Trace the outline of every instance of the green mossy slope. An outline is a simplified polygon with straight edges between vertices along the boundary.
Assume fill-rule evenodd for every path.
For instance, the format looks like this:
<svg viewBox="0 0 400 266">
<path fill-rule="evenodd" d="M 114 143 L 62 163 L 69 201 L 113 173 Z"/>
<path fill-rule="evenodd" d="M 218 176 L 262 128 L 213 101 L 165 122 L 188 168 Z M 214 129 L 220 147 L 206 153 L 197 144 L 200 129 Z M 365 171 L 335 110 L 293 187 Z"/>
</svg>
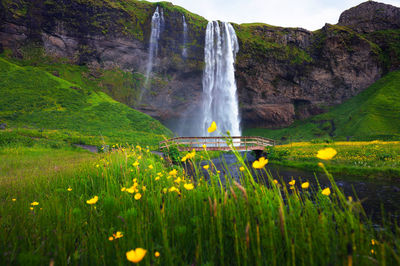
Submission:
<svg viewBox="0 0 400 266">
<path fill-rule="evenodd" d="M 109 137 L 118 142 L 141 142 L 142 138 L 161 139 L 162 134 L 168 135 L 172 133 L 159 122 L 149 116 L 130 108 L 125 105 L 115 101 L 104 93 L 85 88 L 52 75 L 47 72 L 36 67 L 29 66 L 21 67 L 10 62 L 0 57 L 0 121 L 5 122 L 12 127 L 26 127 L 64 130 L 78 132 L 83 135 L 102 136 Z"/>
<path fill-rule="evenodd" d="M 353 139 L 400 139 L 400 70 L 389 73 L 372 85 L 363 92 L 340 105 L 334 107 L 328 112 L 303 121 L 297 121 L 290 127 L 276 130 L 266 129 L 249 129 L 245 131 L 245 135 L 260 135 L 277 139 L 298 140 L 308 140 L 322 137 L 343 139 L 349 137 Z"/>
</svg>

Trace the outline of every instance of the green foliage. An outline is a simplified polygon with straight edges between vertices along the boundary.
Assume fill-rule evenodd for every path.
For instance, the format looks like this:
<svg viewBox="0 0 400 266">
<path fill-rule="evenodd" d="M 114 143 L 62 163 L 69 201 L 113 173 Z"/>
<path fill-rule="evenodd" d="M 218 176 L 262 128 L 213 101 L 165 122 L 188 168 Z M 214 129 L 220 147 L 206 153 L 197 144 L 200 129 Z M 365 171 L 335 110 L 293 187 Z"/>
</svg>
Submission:
<svg viewBox="0 0 400 266">
<path fill-rule="evenodd" d="M 302 180 L 295 178 L 297 182 L 290 190 L 283 180 L 268 174 L 265 183 L 251 183 L 255 179 L 261 179 L 260 170 L 251 171 L 246 164 L 239 164 L 246 169 L 240 173 L 240 185 L 227 176 L 225 185 L 221 185 L 221 178 L 210 165 L 208 182 L 198 171 L 193 180 L 177 167 L 175 177 L 168 174 L 172 169 L 165 165 L 163 160 L 143 150 L 122 148 L 84 160 L 84 152 L 61 150 L 57 153 L 48 149 L 17 148 L 0 151 L 0 166 L 13 165 L 14 172 L 0 172 L 0 213 L 4 214 L 0 222 L 0 245 L 2 252 L 0 263 L 6 265 L 25 263 L 31 265 L 49 264 L 54 259 L 54 264 L 101 265 L 129 265 L 125 252 L 140 247 L 148 251 L 141 263 L 148 265 L 187 265 L 195 262 L 199 265 L 256 265 L 260 262 L 269 265 L 306 265 L 347 264 L 351 260 L 355 265 L 398 264 L 399 236 L 399 226 L 386 220 L 377 231 L 362 210 L 361 204 L 356 198 L 350 202 L 330 176 L 331 195 L 322 195 L 322 187 L 310 187 L 306 190 L 300 187 Z M 111 241 L 107 239 L 119 230 L 124 236 Z M 92 206 L 85 202 L 97 195 L 99 200 Z M 54 172 L 54 164 L 59 165 L 57 175 L 48 174 Z M 192 191 L 185 188 L 186 184 L 193 184 Z M 138 190 L 132 193 L 126 191 L 132 187 Z M 153 255 L 157 250 L 162 255 L 157 258 Z M 141 198 L 137 200 L 133 196 L 140 192 Z M 33 201 L 39 202 L 38 206 L 30 206 Z M 274 177 L 278 179 L 279 185 L 273 182 Z M 138 167 L 131 165 L 138 160 Z M 49 152 L 54 159 L 49 161 Z M 200 164 L 192 163 L 199 169 Z M 27 176 L 20 179 L 15 176 Z M 25 174 L 33 171 L 31 176 Z"/>
<path fill-rule="evenodd" d="M 132 109 L 112 99 L 102 92 L 94 90 L 95 85 L 84 87 L 54 76 L 38 67 L 24 66 L 19 66 L 9 62 L 3 58 L 0 58 L 0 120 L 4 120 L 13 127 L 27 126 L 38 129 L 42 128 L 49 129 L 67 130 L 80 133 L 81 135 L 104 136 L 114 140 L 120 138 L 115 142 L 120 143 L 129 142 L 133 144 L 138 137 L 138 143 L 149 137 L 150 144 L 154 144 L 152 140 L 161 139 L 162 134 L 170 135 L 170 131 L 149 116 Z M 59 70 L 65 70 L 64 75 L 83 84 L 91 82 L 77 75 L 76 66 L 61 65 Z"/>
<path fill-rule="evenodd" d="M 278 39 L 289 33 L 290 29 L 286 28 L 282 28 L 260 23 L 252 23 L 250 24 L 243 24 L 239 25 L 235 24 L 234 25 L 240 44 L 240 52 L 238 56 L 242 56 L 247 57 L 252 56 L 253 59 L 262 60 L 265 56 L 269 57 L 273 57 L 279 60 L 287 60 L 294 65 L 313 62 L 310 55 L 307 51 L 291 44 L 286 44 L 280 43 Z M 269 32 L 270 34 L 265 34 L 265 32 Z"/>
<path fill-rule="evenodd" d="M 353 140 L 371 140 L 375 139 L 388 140 L 396 140 L 400 139 L 400 124 L 399 120 L 400 106 L 400 71 L 394 71 L 383 77 L 358 95 L 337 106 L 333 107 L 329 112 L 315 116 L 303 121 L 297 121 L 287 128 L 273 130 L 267 129 L 246 129 L 244 135 L 259 135 L 285 141 L 293 141 L 310 140 L 317 137 L 322 138 L 326 138 L 345 139 L 349 137 Z M 326 121 L 332 121 L 335 126 L 334 131 L 331 122 Z"/>
</svg>

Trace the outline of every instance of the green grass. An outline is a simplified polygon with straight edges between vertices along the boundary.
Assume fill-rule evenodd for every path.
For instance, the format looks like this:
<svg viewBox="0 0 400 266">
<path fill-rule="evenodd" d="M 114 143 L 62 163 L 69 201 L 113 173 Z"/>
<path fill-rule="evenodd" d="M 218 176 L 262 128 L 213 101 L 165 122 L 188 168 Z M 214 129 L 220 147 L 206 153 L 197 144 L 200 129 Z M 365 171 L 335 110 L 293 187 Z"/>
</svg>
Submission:
<svg viewBox="0 0 400 266">
<path fill-rule="evenodd" d="M 344 139 L 348 136 L 352 137 L 351 139 L 365 140 L 382 139 L 400 139 L 400 122 L 399 118 L 400 108 L 400 71 L 395 71 L 386 75 L 358 95 L 337 106 L 333 107 L 329 112 L 315 116 L 303 121 L 296 121 L 291 127 L 280 129 L 246 129 L 243 135 L 259 135 L 272 138 L 279 140 L 310 140 L 316 138 L 329 138 Z"/>
<path fill-rule="evenodd" d="M 147 137 L 150 145 L 162 139 L 162 135 L 168 135 L 172 133 L 159 122 L 147 115 L 130 108 L 114 100 L 104 93 L 94 90 L 91 86 L 86 87 L 75 84 L 55 76 L 38 67 L 28 66 L 19 66 L 8 61 L 4 58 L 0 58 L 0 121 L 6 122 L 10 126 L 14 128 L 28 127 L 34 129 L 52 129 L 66 132 L 70 131 L 86 136 L 106 137 L 111 139 L 115 142 L 122 143 L 126 142 L 133 143 L 142 143 Z M 71 71 L 67 73 L 77 73 Z"/>
<path fill-rule="evenodd" d="M 60 264 L 99 265 L 128 265 L 125 252 L 140 247 L 148 250 L 141 265 L 212 265 L 216 264 L 237 265 L 347 265 L 351 259 L 354 265 L 400 264 L 398 251 L 400 246 L 399 229 L 396 224 L 389 230 L 390 222 L 382 225 L 387 230 L 374 230 L 372 225 L 364 215 L 358 200 L 349 201 L 332 181 L 331 188 L 332 193 L 328 196 L 322 194 L 323 187 L 303 189 L 297 185 L 289 190 L 281 180 L 276 186 L 271 175 L 266 184 L 254 182 L 258 174 L 252 175 L 248 168 L 240 174 L 241 186 L 228 177 L 226 187 L 221 187 L 218 175 L 210 164 L 211 179 L 207 183 L 198 170 L 198 165 L 194 163 L 196 175 L 194 180 L 184 175 L 181 168 L 176 166 L 176 177 L 169 173 L 173 169 L 157 156 L 138 148 L 121 148 L 111 153 L 102 154 L 96 161 L 90 160 L 72 168 L 72 172 L 61 170 L 51 175 L 37 173 L 21 180 L 0 172 L 2 180 L 11 181 L 0 183 L 0 236 L 0 264 L 42 265 L 51 263 Z M 28 147 L 7 148 L 0 156 L 2 160 L 6 159 L 28 169 L 35 167 L 31 162 L 38 161 L 44 172 L 53 168 L 53 163 L 46 163 L 49 154 L 57 159 L 64 156 L 67 166 L 73 157 L 63 150 L 59 155 L 41 148 L 36 152 Z M 110 241 L 109 237 L 119 231 L 124 237 Z M 85 202 L 98 195 L 99 201 L 92 206 Z M 194 184 L 194 190 L 187 190 L 184 184 Z M 136 201 L 133 197 L 139 193 L 142 197 Z M 156 250 L 162 255 L 157 258 L 153 255 Z M 31 206 L 31 202 L 39 202 L 38 206 Z M 134 193 L 120 191 L 124 188 Z M 132 166 L 137 161 L 139 166 Z"/>
<path fill-rule="evenodd" d="M 272 163 L 315 171 L 323 171 L 317 164 L 319 160 L 315 157 L 318 151 L 327 147 L 332 147 L 339 153 L 331 160 L 325 163 L 326 167 L 330 172 L 345 175 L 390 179 L 391 178 L 400 178 L 400 142 L 396 141 L 389 142 L 381 141 L 371 141 L 367 142 L 340 142 L 320 143 L 298 142 L 267 148 L 268 156 Z"/>
</svg>

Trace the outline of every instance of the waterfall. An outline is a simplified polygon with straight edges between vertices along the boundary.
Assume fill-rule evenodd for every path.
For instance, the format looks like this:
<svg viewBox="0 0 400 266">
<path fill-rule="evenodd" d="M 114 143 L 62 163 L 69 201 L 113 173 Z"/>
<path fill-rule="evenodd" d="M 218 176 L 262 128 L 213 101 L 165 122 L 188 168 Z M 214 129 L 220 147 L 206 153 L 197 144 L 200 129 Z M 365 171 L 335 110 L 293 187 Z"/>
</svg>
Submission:
<svg viewBox="0 0 400 266">
<path fill-rule="evenodd" d="M 211 125 L 212 121 L 216 122 L 219 131 L 225 134 L 229 130 L 232 136 L 241 136 L 237 90 L 234 73 L 234 63 L 236 55 L 239 50 L 238 40 L 234 29 L 231 24 L 224 22 L 220 25 L 218 21 L 208 22 L 206 31 L 205 48 L 204 47 L 205 59 L 205 68 L 203 74 L 203 108 L 202 112 L 203 118 L 203 123 L 201 131 L 201 135 L 205 136 L 210 135 L 206 129 Z M 216 135 L 215 131 L 211 136 Z"/>
<path fill-rule="evenodd" d="M 186 46 L 187 40 L 188 31 L 187 24 L 185 18 L 184 14 L 183 16 L 182 14 L 183 26 L 183 42 L 182 57 L 186 58 L 185 57 L 187 56 L 187 50 Z"/>
<path fill-rule="evenodd" d="M 160 37 L 160 34 L 163 28 L 165 23 L 163 14 L 163 10 L 161 8 L 161 16 L 159 11 L 159 7 L 157 7 L 152 17 L 151 26 L 151 32 L 149 44 L 149 52 L 148 59 L 146 67 L 146 77 L 144 85 L 144 89 L 143 87 L 142 92 L 143 95 L 143 90 L 147 88 L 149 80 L 152 70 L 154 57 L 158 56 L 157 55 L 158 49 L 158 41 Z"/>
</svg>

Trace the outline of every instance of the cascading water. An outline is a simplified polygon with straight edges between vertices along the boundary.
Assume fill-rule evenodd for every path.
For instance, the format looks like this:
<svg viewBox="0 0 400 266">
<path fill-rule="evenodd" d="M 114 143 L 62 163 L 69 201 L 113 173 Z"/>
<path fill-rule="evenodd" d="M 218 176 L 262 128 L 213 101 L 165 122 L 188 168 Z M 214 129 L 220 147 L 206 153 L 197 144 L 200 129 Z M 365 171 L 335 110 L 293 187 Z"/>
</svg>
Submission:
<svg viewBox="0 0 400 266">
<path fill-rule="evenodd" d="M 149 54 L 147 63 L 146 68 L 146 77 L 144 87 L 142 90 L 142 94 L 143 94 L 143 90 L 147 88 L 149 80 L 152 70 L 154 57 L 158 56 L 157 55 L 158 49 L 158 41 L 160 37 L 161 32 L 164 27 L 164 20 L 163 11 L 161 8 L 161 16 L 159 11 L 159 7 L 157 7 L 152 17 L 151 28 L 151 32 L 149 44 Z"/>
<path fill-rule="evenodd" d="M 184 57 L 184 59 L 187 55 L 187 50 L 186 45 L 187 41 L 188 29 L 187 24 L 185 18 L 184 14 L 183 16 L 182 14 L 183 26 L 183 42 L 182 57 Z"/>
<path fill-rule="evenodd" d="M 216 122 L 219 131 L 225 134 L 229 130 L 232 136 L 239 136 L 241 135 L 238 105 L 237 90 L 234 73 L 234 63 L 236 55 L 239 50 L 238 40 L 234 29 L 231 24 L 224 22 L 220 25 L 218 21 L 208 22 L 206 31 L 205 48 L 205 69 L 203 73 L 203 123 L 201 131 L 201 135 L 205 136 L 210 135 L 216 135 L 216 133 L 207 134 L 207 128 L 211 125 L 212 121 Z"/>
</svg>

